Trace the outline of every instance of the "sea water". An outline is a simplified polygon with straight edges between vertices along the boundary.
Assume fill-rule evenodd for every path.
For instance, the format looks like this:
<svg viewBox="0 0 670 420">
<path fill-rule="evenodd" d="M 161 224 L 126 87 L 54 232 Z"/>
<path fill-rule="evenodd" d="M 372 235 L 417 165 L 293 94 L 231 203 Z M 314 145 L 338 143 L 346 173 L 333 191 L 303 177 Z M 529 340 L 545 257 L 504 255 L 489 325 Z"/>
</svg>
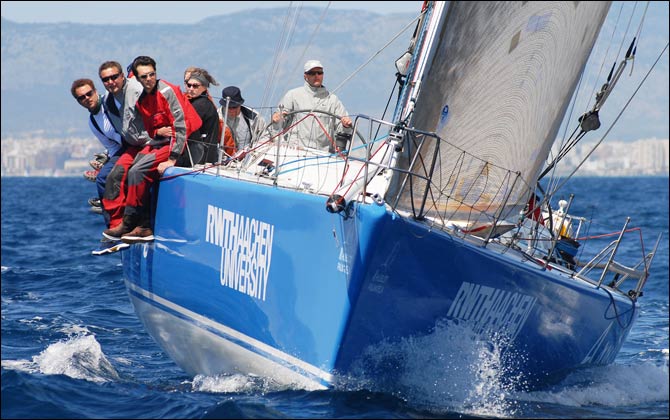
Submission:
<svg viewBox="0 0 670 420">
<path fill-rule="evenodd" d="M 2 178 L 2 387 L 1 418 L 464 418 L 488 417 L 563 418 L 669 418 L 668 357 L 669 322 L 668 289 L 668 177 L 601 178 L 573 178 L 565 189 L 576 194 L 570 213 L 596 218 L 613 232 L 621 229 L 628 215 L 632 226 L 642 227 L 642 239 L 648 252 L 660 232 L 664 235 L 643 295 L 639 300 L 641 314 L 613 365 L 577 370 L 556 385 L 531 392 L 511 390 L 497 351 L 468 339 L 468 334 L 455 328 L 437 327 L 432 335 L 377 349 L 381 358 L 385 352 L 402 353 L 409 362 L 394 392 L 382 392 L 361 386 L 314 391 L 278 387 L 257 377 L 235 376 L 189 377 L 156 345 L 134 313 L 123 283 L 120 255 L 92 256 L 104 228 L 102 217 L 90 211 L 86 200 L 95 194 L 95 186 L 80 178 Z M 621 254 L 637 251 L 623 248 Z"/>
</svg>

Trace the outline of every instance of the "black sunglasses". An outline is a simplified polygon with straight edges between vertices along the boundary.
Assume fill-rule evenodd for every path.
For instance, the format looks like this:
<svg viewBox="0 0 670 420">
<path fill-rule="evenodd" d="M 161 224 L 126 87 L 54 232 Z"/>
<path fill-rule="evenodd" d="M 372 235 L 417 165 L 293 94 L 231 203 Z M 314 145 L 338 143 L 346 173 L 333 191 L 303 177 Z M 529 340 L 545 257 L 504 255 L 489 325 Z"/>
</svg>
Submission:
<svg viewBox="0 0 670 420">
<path fill-rule="evenodd" d="M 109 82 L 107 81 L 113 80 L 115 81 L 120 75 L 120 73 L 115 74 L 110 76 L 100 78 L 103 82 L 104 83 Z"/>
<path fill-rule="evenodd" d="M 309 71 L 307 72 L 304 73 L 311 76 L 316 75 L 322 75 L 325 73 L 322 71 Z"/>
<path fill-rule="evenodd" d="M 153 72 L 139 76 L 140 79 L 145 80 L 150 77 L 153 77 L 157 74 L 154 72 Z"/>
<path fill-rule="evenodd" d="M 198 88 L 203 85 L 196 83 L 188 83 L 187 81 L 186 86 L 189 88 Z"/>
<path fill-rule="evenodd" d="M 81 102 L 82 101 L 86 98 L 88 97 L 88 98 L 92 97 L 95 91 L 93 90 L 91 90 L 86 93 L 79 96 L 76 96 L 76 99 Z"/>
</svg>

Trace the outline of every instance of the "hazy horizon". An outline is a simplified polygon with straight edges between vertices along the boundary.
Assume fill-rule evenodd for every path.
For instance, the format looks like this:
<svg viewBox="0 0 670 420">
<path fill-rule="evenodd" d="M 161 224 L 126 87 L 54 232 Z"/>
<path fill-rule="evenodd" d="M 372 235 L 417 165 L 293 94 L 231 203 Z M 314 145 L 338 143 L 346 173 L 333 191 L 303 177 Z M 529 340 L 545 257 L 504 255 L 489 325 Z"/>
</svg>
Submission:
<svg viewBox="0 0 670 420">
<path fill-rule="evenodd" d="M 668 43 L 668 2 L 652 2 L 644 5 L 631 2 L 613 2 L 590 61 L 592 65 L 590 72 L 583 77 L 589 87 L 601 84 L 615 61 L 621 62 L 621 53 L 616 57 L 617 50 L 625 52 L 632 38 L 637 35 L 638 45 L 635 59 L 629 63 L 614 94 L 605 106 L 601 115 L 604 131 L 617 116 L 628 100 L 632 101 L 629 109 L 624 111 L 622 118 L 609 136 L 611 140 L 652 138 L 669 139 L 669 64 L 667 47 Z M 144 22 L 193 24 L 211 16 L 224 15 L 257 8 L 286 8 L 290 3 L 295 7 L 315 7 L 325 11 L 326 7 L 339 10 L 345 9 L 364 10 L 382 14 L 395 13 L 418 13 L 423 2 L 419 1 L 378 3 L 345 1 L 333 2 L 317 1 L 305 2 L 269 1 L 233 2 L 162 2 L 159 7 L 155 2 L 96 2 L 2 1 L 2 17 L 18 23 L 33 22 L 70 22 L 84 24 L 124 24 Z M 594 95 L 585 89 L 580 94 L 578 103 L 592 103 Z M 640 87 L 641 81 L 656 59 L 660 59 L 647 81 Z"/>
<path fill-rule="evenodd" d="M 143 1 L 134 2 L 128 1 L 104 2 L 54 1 L 2 1 L 2 17 L 20 23 L 59 23 L 68 22 L 75 23 L 102 24 L 170 23 L 193 24 L 211 16 L 222 15 L 260 8 L 286 8 L 292 3 L 294 8 L 301 4 L 305 7 L 315 7 L 323 9 L 350 10 L 364 10 L 381 14 L 398 13 L 420 13 L 422 1 L 393 1 L 384 3 L 367 1 L 337 1 L 333 2 L 321 1 L 291 2 L 287 1 L 260 1 L 224 2 L 196 1 L 184 2 L 168 1 L 160 3 L 160 8 L 155 2 Z"/>
</svg>

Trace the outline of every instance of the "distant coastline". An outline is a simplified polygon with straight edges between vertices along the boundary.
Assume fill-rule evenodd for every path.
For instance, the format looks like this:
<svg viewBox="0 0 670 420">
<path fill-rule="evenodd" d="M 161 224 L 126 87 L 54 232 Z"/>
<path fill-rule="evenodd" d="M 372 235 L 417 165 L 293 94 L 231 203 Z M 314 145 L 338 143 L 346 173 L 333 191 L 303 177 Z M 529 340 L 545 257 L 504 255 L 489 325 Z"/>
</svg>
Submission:
<svg viewBox="0 0 670 420">
<path fill-rule="evenodd" d="M 39 132 L 19 137 L 5 137 L 0 140 L 2 161 L 0 176 L 20 176 L 61 177 L 82 176 L 83 172 L 90 169 L 88 162 L 92 159 L 94 154 L 103 151 L 99 142 L 92 135 L 87 137 L 51 138 Z M 652 138 L 631 142 L 605 141 L 577 171 L 576 176 L 624 177 L 637 176 L 662 176 L 666 177 L 670 176 L 669 153 L 670 140 Z M 556 176 L 568 176 L 591 151 L 594 143 L 586 142 L 577 146 L 565 159 L 561 164 Z"/>
</svg>

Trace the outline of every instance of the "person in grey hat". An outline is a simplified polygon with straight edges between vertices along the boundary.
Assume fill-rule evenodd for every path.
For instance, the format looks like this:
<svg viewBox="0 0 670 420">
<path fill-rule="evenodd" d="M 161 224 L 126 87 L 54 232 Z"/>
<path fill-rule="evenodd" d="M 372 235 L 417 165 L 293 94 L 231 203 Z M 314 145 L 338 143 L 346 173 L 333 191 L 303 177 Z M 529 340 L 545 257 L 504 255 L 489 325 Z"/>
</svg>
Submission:
<svg viewBox="0 0 670 420">
<path fill-rule="evenodd" d="M 303 86 L 288 91 L 281 100 L 279 104 L 280 111 L 276 112 L 272 115 L 273 128 L 278 131 L 282 130 L 305 117 L 302 122 L 288 132 L 287 137 L 289 141 L 296 140 L 303 146 L 323 150 L 332 150 L 331 139 L 335 139 L 335 133 L 341 130 L 341 127 L 350 128 L 352 123 L 344 106 L 337 96 L 329 92 L 323 84 L 324 74 L 324 68 L 319 60 L 308 60 L 304 66 L 304 78 L 305 82 Z M 328 136 L 315 118 L 310 116 L 305 118 L 312 111 L 318 111 L 314 115 L 328 131 Z M 325 112 L 331 115 L 321 113 Z"/>
<path fill-rule="evenodd" d="M 223 89 L 220 101 L 221 106 L 218 109 L 219 118 L 231 129 L 237 150 L 242 150 L 253 145 L 257 139 L 265 135 L 269 135 L 265 121 L 261 115 L 256 111 L 248 106 L 244 106 L 244 99 L 239 88 L 235 86 L 228 86 Z"/>
</svg>

